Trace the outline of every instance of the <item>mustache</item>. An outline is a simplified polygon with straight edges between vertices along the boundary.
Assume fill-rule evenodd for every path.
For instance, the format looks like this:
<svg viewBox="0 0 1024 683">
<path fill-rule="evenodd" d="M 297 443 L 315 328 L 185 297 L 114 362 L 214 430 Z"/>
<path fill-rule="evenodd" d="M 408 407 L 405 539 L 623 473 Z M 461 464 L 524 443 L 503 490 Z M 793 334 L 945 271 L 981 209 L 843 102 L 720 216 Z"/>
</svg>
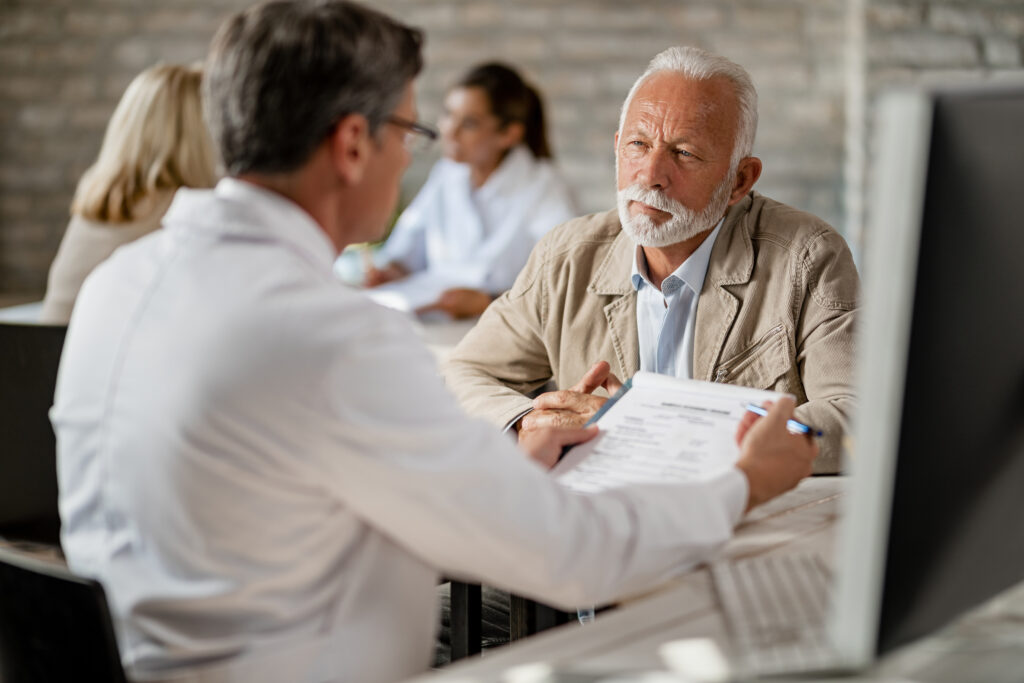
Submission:
<svg viewBox="0 0 1024 683">
<path fill-rule="evenodd" d="M 667 196 L 663 191 L 646 188 L 640 185 L 634 184 L 619 191 L 620 199 L 626 201 L 636 201 L 670 214 L 675 217 L 687 213 L 687 208 L 682 203 Z"/>
</svg>

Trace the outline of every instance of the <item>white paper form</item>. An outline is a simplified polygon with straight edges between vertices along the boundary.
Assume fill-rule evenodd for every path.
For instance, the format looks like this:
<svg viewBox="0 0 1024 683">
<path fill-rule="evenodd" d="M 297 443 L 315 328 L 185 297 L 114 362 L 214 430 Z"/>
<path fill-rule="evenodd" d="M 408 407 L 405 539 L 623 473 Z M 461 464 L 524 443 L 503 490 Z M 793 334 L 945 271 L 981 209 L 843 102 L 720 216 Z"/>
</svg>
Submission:
<svg viewBox="0 0 1024 683">
<path fill-rule="evenodd" d="M 740 455 L 735 440 L 736 428 L 745 411 L 746 404 L 778 399 L 782 394 L 743 387 L 671 377 L 640 371 L 633 377 L 632 386 L 597 422 L 601 433 L 589 442 L 573 448 L 551 471 L 563 485 L 580 492 L 592 492 L 633 483 L 674 482 L 708 479 L 732 466 Z"/>
<path fill-rule="evenodd" d="M 378 304 L 405 312 L 414 312 L 419 309 L 437 302 L 444 291 L 454 287 L 460 286 L 458 280 L 433 271 L 421 271 L 397 280 L 363 291 Z"/>
</svg>

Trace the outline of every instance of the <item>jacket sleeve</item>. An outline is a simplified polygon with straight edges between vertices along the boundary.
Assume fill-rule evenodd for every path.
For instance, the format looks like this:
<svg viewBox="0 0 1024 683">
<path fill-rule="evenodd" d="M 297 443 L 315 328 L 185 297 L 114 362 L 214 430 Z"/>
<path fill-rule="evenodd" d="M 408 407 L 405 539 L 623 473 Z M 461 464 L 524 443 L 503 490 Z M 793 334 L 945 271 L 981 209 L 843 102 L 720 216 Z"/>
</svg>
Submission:
<svg viewBox="0 0 1024 683">
<path fill-rule="evenodd" d="M 499 297 L 488 307 L 477 324 L 451 353 L 443 369 L 446 384 L 469 414 L 483 418 L 502 428 L 530 407 L 532 402 L 525 394 L 541 387 L 552 378 L 553 372 L 543 330 L 546 311 L 544 277 L 547 257 L 546 238 L 533 250 L 527 263 L 510 290 Z"/>
<path fill-rule="evenodd" d="M 796 355 L 801 378 L 808 401 L 796 409 L 796 418 L 822 430 L 825 434 L 820 441 L 820 453 L 815 465 L 815 474 L 835 473 L 840 470 L 843 435 L 848 427 L 848 419 L 854 406 L 853 375 L 854 357 L 854 329 L 859 279 L 851 254 L 843 238 L 832 230 L 818 236 L 810 242 L 802 257 L 801 268 L 807 293 L 798 323 Z"/>
</svg>

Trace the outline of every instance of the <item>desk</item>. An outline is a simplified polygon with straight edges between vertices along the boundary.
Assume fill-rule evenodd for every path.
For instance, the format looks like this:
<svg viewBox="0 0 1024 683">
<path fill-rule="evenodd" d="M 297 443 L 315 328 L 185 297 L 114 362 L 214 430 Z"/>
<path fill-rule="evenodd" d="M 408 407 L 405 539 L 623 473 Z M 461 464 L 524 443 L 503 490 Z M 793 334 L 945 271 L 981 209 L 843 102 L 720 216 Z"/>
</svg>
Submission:
<svg viewBox="0 0 1024 683">
<path fill-rule="evenodd" d="M 510 668 L 536 662 L 551 664 L 558 672 L 558 677 L 529 679 L 537 683 L 597 681 L 616 674 L 633 673 L 637 676 L 616 678 L 617 683 L 643 680 L 639 673 L 666 670 L 657 649 L 663 643 L 682 638 L 712 637 L 721 645 L 727 643 L 725 625 L 719 613 L 707 571 L 701 568 L 612 612 L 600 615 L 593 624 L 583 627 L 571 623 L 479 658 L 471 659 L 414 679 L 416 683 L 506 682 L 504 674 Z M 891 653 L 859 680 L 909 680 L 938 683 L 991 682 L 1018 682 L 1024 679 L 1024 584 L 959 622 L 950 630 L 968 638 L 969 647 L 949 648 L 950 636 L 947 631 Z M 829 554 L 833 547 L 839 500 L 844 484 L 842 477 L 819 477 L 805 480 L 797 489 L 756 510 L 739 525 L 735 538 L 724 548 L 723 557 L 736 558 L 769 553 L 816 551 Z"/>
<path fill-rule="evenodd" d="M 42 307 L 42 301 L 33 302 L 9 306 L 0 308 L 0 321 L 8 322 L 31 323 L 37 323 Z"/>
<path fill-rule="evenodd" d="M 444 313 L 431 313 L 417 316 L 416 325 L 422 339 L 429 349 L 435 356 L 439 363 L 445 361 L 448 355 L 477 322 L 479 318 L 473 318 L 462 320 L 454 320 Z"/>
</svg>

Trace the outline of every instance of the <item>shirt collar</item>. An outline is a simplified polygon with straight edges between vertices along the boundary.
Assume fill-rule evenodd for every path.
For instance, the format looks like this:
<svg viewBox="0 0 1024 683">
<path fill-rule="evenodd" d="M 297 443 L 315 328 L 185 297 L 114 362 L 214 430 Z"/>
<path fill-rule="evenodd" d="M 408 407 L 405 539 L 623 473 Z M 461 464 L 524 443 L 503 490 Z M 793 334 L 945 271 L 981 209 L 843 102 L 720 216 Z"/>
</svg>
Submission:
<svg viewBox="0 0 1024 683">
<path fill-rule="evenodd" d="M 337 256 L 336 248 L 322 228 L 309 214 L 298 205 L 280 194 L 237 178 L 225 177 L 220 180 L 214 190 L 215 196 L 241 209 L 244 222 L 235 222 L 229 229 L 232 233 L 242 232 L 254 237 L 259 236 L 285 242 L 297 249 L 315 263 L 331 269 Z"/>
<path fill-rule="evenodd" d="M 662 282 L 666 294 L 672 294 L 685 284 L 695 293 L 699 293 L 703 287 L 710 260 L 710 256 L 715 242 L 725 220 L 723 217 L 708 236 L 692 254 L 671 274 Z M 655 287 L 650 281 L 646 259 L 642 247 L 636 245 L 630 278 L 634 289 L 638 291 L 645 285 Z"/>
</svg>

